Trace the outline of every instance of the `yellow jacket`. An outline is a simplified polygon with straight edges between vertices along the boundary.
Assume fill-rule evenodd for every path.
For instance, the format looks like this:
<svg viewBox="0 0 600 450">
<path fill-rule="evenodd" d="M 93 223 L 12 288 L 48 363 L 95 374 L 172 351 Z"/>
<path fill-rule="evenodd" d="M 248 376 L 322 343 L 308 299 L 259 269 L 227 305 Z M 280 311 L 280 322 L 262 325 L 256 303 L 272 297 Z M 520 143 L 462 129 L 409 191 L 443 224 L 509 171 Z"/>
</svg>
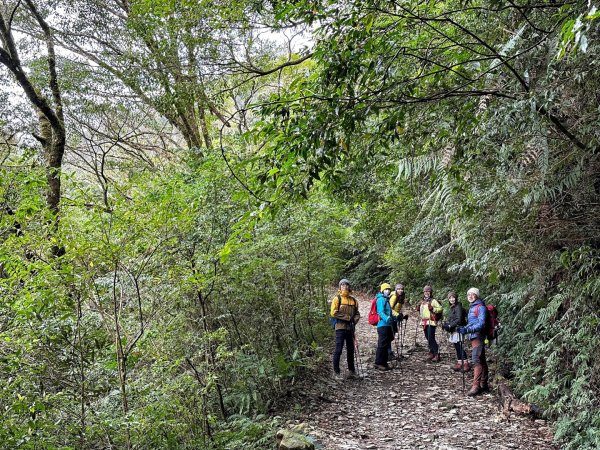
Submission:
<svg viewBox="0 0 600 450">
<path fill-rule="evenodd" d="M 349 293 L 345 294 L 340 290 L 336 296 L 332 299 L 330 313 L 331 317 L 336 319 L 335 330 L 344 330 L 351 329 L 351 324 L 357 324 L 360 318 L 360 313 L 358 309 L 358 301 L 353 297 Z"/>
<path fill-rule="evenodd" d="M 438 314 L 442 314 L 443 308 L 439 302 L 435 299 L 431 299 L 431 302 L 425 302 L 424 300 L 418 308 L 422 323 L 423 326 L 430 325 L 437 326 L 437 322 L 434 319 L 431 313 Z M 429 309 L 429 303 L 431 304 L 432 310 Z"/>
<path fill-rule="evenodd" d="M 392 315 L 394 316 L 398 316 L 401 312 L 404 302 L 402 302 L 402 303 L 398 301 L 396 292 L 393 292 L 390 298 L 390 305 L 392 309 Z M 406 298 L 403 300 L 406 301 Z"/>
</svg>

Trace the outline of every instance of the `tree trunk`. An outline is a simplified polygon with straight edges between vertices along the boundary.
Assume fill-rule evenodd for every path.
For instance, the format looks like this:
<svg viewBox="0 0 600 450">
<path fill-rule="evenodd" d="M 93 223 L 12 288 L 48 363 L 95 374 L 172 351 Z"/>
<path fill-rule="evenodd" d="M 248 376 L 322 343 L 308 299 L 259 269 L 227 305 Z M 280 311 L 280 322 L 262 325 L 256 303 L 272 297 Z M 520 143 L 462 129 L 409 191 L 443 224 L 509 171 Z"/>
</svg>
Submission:
<svg viewBox="0 0 600 450">
<path fill-rule="evenodd" d="M 50 100 L 41 94 L 41 89 L 36 88 L 28 77 L 26 71 L 22 65 L 11 27 L 13 19 L 7 21 L 2 11 L 0 11 L 0 37 L 3 45 L 0 49 L 0 64 L 5 65 L 14 76 L 17 82 L 21 86 L 32 106 L 37 110 L 40 130 L 40 135 L 33 135 L 42 145 L 46 165 L 48 186 L 47 204 L 54 217 L 54 231 L 58 226 L 58 220 L 60 200 L 61 182 L 60 174 L 66 142 L 62 101 L 56 68 L 56 57 L 54 47 L 54 39 L 50 28 L 31 0 L 24 0 L 25 7 L 34 18 L 42 31 L 44 41 L 47 48 L 47 65 L 48 87 L 52 95 Z M 56 246 L 53 249 L 53 255 L 58 256 L 64 254 L 64 249 Z"/>
<path fill-rule="evenodd" d="M 117 295 L 118 265 L 115 263 L 113 278 L 112 294 L 114 321 L 114 335 L 116 351 L 117 366 L 118 370 L 123 414 L 126 423 L 128 420 L 127 375 L 127 353 L 124 351 L 119 320 L 120 307 Z M 126 448 L 129 450 L 131 447 L 131 440 L 129 427 L 127 423 L 126 438 Z"/>
</svg>

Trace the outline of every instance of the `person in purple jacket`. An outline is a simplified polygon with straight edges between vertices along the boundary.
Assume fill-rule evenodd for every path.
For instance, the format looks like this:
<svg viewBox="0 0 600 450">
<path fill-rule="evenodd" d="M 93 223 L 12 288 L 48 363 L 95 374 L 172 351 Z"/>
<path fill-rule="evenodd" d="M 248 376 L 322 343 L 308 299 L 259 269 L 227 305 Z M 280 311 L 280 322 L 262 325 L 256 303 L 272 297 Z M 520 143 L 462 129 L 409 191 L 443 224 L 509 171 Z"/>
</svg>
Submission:
<svg viewBox="0 0 600 450">
<path fill-rule="evenodd" d="M 483 392 L 489 391 L 488 380 L 488 367 L 485 355 L 485 323 L 487 311 L 484 301 L 480 298 L 480 294 L 477 288 L 472 287 L 467 292 L 467 298 L 470 304 L 467 325 L 462 327 L 458 327 L 457 330 L 462 335 L 468 334 L 472 349 L 472 363 L 474 372 L 472 385 L 467 394 L 469 396 L 475 396 Z"/>
</svg>

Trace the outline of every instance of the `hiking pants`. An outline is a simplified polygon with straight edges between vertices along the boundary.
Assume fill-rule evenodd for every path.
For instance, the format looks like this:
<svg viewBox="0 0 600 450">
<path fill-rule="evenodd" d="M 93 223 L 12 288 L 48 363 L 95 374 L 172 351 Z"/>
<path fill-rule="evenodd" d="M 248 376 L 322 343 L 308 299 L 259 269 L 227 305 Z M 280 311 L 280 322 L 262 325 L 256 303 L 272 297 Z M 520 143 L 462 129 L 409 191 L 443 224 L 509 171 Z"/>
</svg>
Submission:
<svg viewBox="0 0 600 450">
<path fill-rule="evenodd" d="M 436 326 L 427 325 L 424 330 L 424 333 L 428 343 L 429 350 L 432 354 L 437 355 L 438 353 L 438 345 L 435 338 Z"/>
<path fill-rule="evenodd" d="M 457 360 L 467 360 L 467 356 L 463 346 L 462 353 L 461 355 L 461 342 L 453 343 L 456 353 Z"/>
<path fill-rule="evenodd" d="M 471 340 L 472 352 L 472 364 L 474 367 L 478 364 L 481 364 L 481 377 L 480 386 L 482 387 L 487 386 L 488 382 L 488 367 L 485 354 L 485 345 L 482 338 L 476 338 Z"/>
<path fill-rule="evenodd" d="M 388 347 L 394 339 L 393 330 L 391 326 L 383 326 L 377 328 L 378 336 L 378 343 L 376 352 L 375 365 L 387 365 L 388 357 Z"/>
<path fill-rule="evenodd" d="M 347 358 L 348 368 L 351 371 L 355 371 L 354 358 L 354 349 L 353 334 L 352 330 L 336 330 L 336 344 L 333 356 L 333 364 L 334 372 L 340 373 L 340 360 L 342 351 L 345 343 L 346 347 Z"/>
</svg>

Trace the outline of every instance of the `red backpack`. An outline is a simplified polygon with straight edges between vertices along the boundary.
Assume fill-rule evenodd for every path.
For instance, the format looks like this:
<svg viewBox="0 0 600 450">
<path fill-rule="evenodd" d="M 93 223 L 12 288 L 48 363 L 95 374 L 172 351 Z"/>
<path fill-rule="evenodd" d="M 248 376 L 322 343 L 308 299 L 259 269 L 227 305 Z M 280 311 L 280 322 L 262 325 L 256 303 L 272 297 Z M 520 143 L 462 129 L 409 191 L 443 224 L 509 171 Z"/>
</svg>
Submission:
<svg viewBox="0 0 600 450">
<path fill-rule="evenodd" d="M 368 316 L 368 321 L 370 325 L 376 326 L 380 320 L 380 318 L 377 312 L 377 298 L 374 298 L 372 301 L 370 310 Z"/>
<path fill-rule="evenodd" d="M 497 336 L 497 331 L 499 323 L 497 310 L 493 304 L 487 304 L 486 306 L 487 312 L 483 332 L 484 335 L 488 340 L 490 344 Z M 474 312 L 476 317 L 478 317 L 478 310 L 481 305 L 477 305 Z"/>
</svg>

